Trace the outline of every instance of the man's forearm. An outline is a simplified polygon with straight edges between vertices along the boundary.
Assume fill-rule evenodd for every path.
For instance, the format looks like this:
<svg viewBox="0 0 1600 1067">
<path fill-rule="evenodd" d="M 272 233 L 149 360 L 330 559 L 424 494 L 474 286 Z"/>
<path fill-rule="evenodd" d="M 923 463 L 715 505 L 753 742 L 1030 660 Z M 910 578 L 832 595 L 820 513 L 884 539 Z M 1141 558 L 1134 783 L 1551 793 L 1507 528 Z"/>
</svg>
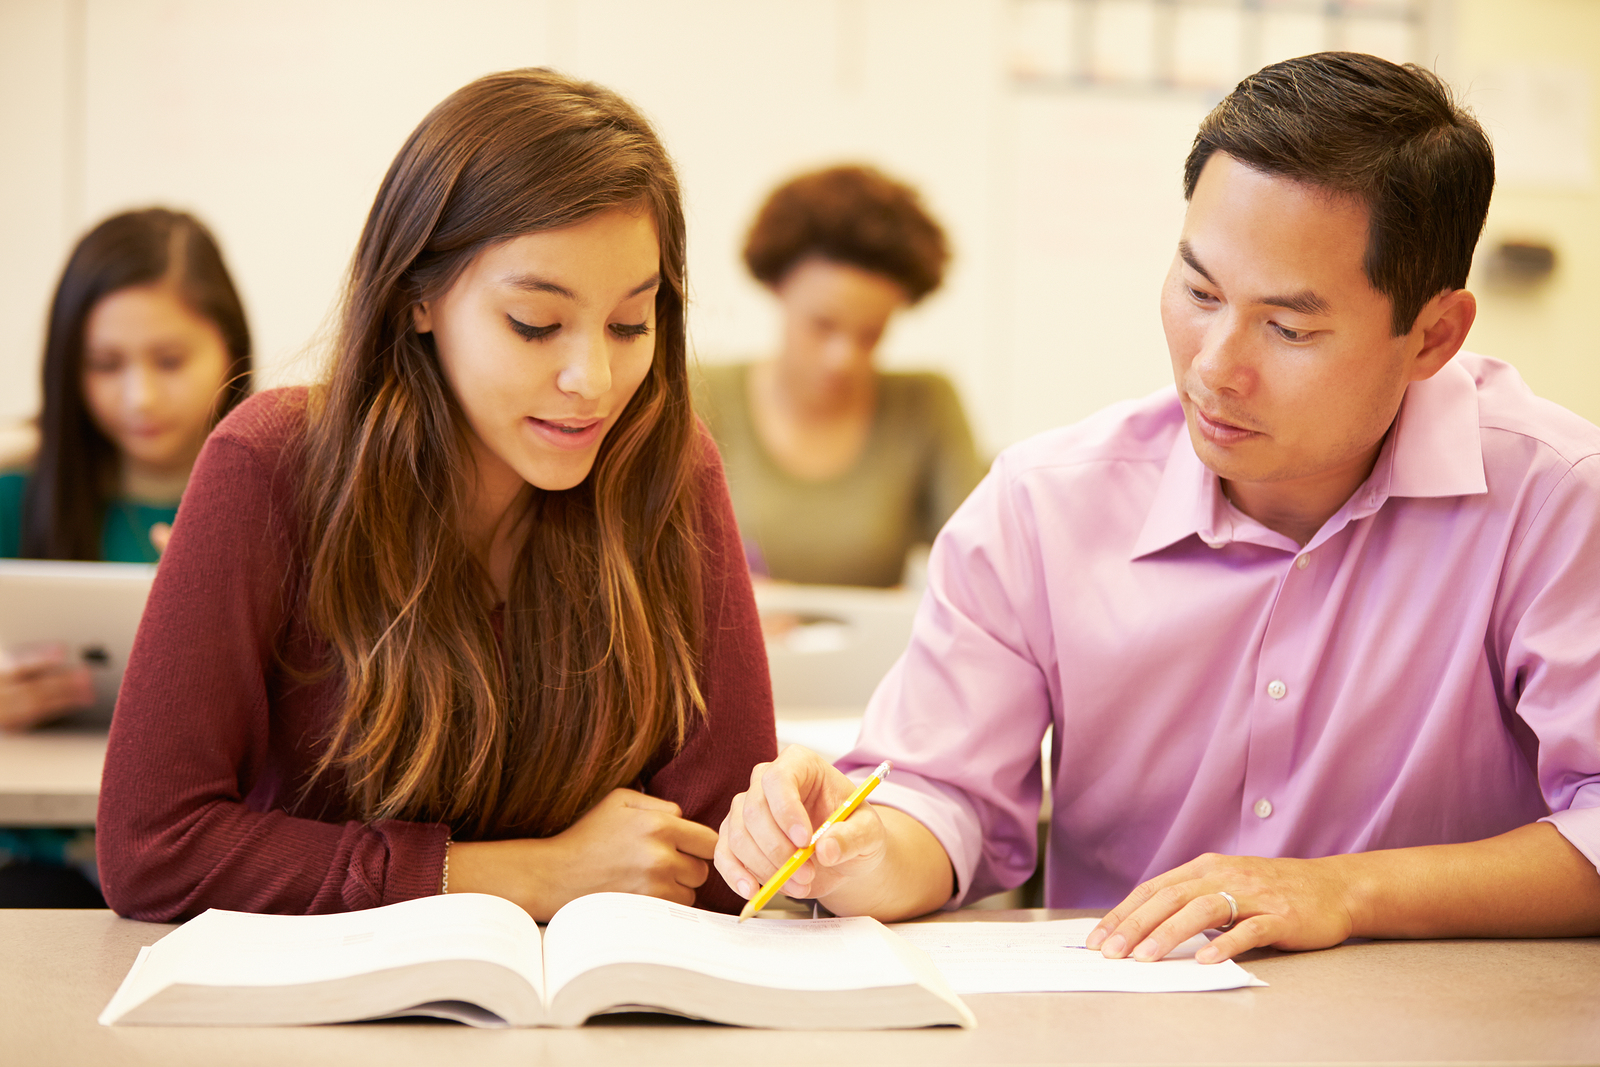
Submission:
<svg viewBox="0 0 1600 1067">
<path fill-rule="evenodd" d="M 1348 887 L 1353 936 L 1389 938 L 1586 936 L 1600 933 L 1600 873 L 1553 825 L 1536 822 L 1487 840 L 1458 844 L 1395 849 L 1327 858 L 1325 862 L 1337 866 Z"/>
<path fill-rule="evenodd" d="M 877 810 L 884 825 L 886 840 L 886 857 L 873 877 L 853 880 L 820 900 L 828 909 L 839 915 L 869 915 L 886 922 L 912 918 L 935 910 L 948 901 L 954 891 L 953 868 L 943 846 L 923 824 L 898 809 L 880 806 Z"/>
</svg>

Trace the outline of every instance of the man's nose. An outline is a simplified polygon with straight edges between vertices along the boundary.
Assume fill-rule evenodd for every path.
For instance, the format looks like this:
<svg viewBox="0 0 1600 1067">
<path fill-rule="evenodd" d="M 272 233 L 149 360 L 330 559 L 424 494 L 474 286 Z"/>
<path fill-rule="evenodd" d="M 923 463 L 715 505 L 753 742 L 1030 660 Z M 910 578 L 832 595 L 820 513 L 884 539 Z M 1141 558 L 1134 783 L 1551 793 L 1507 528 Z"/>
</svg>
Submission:
<svg viewBox="0 0 1600 1067">
<path fill-rule="evenodd" d="M 1201 347 L 1192 364 L 1204 388 L 1213 393 L 1248 394 L 1254 386 L 1257 372 L 1253 340 L 1247 324 L 1234 314 L 1224 313 L 1213 318 L 1204 334 Z"/>
</svg>

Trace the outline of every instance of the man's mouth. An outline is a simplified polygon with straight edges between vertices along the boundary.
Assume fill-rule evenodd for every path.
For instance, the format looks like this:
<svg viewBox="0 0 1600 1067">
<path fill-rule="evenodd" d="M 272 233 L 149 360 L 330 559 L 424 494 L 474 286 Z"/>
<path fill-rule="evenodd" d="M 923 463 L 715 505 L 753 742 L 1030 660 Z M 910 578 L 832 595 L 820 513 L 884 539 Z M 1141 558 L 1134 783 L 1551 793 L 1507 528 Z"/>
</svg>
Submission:
<svg viewBox="0 0 1600 1067">
<path fill-rule="evenodd" d="M 1194 403 L 1193 408 L 1197 426 L 1203 436 L 1214 443 L 1221 445 L 1229 445 L 1236 444 L 1259 435 L 1258 431 L 1231 421 L 1220 416 L 1211 416 L 1198 403 Z"/>
</svg>

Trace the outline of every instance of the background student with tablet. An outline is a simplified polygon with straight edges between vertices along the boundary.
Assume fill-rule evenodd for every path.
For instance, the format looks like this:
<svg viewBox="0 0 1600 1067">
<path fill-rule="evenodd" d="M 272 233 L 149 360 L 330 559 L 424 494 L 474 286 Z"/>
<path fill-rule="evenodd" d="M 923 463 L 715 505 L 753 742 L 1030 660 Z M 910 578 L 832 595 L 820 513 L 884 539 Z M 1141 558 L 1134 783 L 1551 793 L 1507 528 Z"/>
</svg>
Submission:
<svg viewBox="0 0 1600 1067">
<path fill-rule="evenodd" d="M 0 474 L 0 557 L 143 563 L 156 562 L 196 458 L 212 426 L 250 393 L 251 341 L 242 305 L 213 236 L 191 215 L 156 208 L 111 216 L 84 235 L 70 257 L 52 301 L 43 365 L 43 409 L 38 420 L 39 448 L 31 462 Z M 47 643 L 62 636 L 39 632 L 37 649 L 7 649 L 12 662 L 0 668 L 0 728 L 22 728 L 93 702 L 88 670 L 64 661 L 64 650 Z"/>
<path fill-rule="evenodd" d="M 79 240 L 59 281 L 52 304 L 43 363 L 43 409 L 38 420 L 39 448 L 24 466 L 0 473 L 0 557 L 152 564 L 158 557 L 195 459 L 210 429 L 249 392 L 252 345 L 242 306 L 213 235 L 190 215 L 155 208 L 108 217 Z M 24 729 L 82 708 L 109 703 L 126 636 L 130 638 L 148 576 L 134 573 L 53 575 L 38 565 L 20 565 L 0 577 L 0 729 Z M 0 828 L 0 907 L 104 906 L 95 883 L 92 830 Z M 61 642 L 105 627 L 88 648 L 119 646 L 98 687 L 88 664 Z M 57 614 L 53 624 L 37 609 L 40 598 Z"/>
<path fill-rule="evenodd" d="M 314 388 L 270 391 L 249 401 L 218 427 L 202 453 L 146 610 L 113 723 L 99 807 L 99 859 L 107 899 L 122 915 L 166 921 L 216 907 L 255 911 L 326 912 L 366 908 L 439 892 L 484 891 L 508 898 L 541 920 L 583 893 L 615 889 L 733 911 L 741 901 L 709 870 L 717 825 L 752 765 L 776 753 L 770 691 L 753 597 L 717 454 L 691 411 L 686 373 L 684 219 L 674 168 L 647 122 L 615 93 L 544 71 L 520 70 L 482 78 L 445 99 L 411 135 L 383 180 L 355 254 L 329 379 Z"/>
</svg>

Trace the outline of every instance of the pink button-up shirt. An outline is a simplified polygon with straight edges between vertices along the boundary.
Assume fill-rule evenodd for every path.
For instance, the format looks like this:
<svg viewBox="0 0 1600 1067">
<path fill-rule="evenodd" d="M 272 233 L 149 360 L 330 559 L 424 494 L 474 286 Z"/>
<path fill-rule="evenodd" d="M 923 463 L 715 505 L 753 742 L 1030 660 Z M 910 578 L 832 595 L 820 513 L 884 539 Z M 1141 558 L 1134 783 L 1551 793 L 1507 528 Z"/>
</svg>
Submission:
<svg viewBox="0 0 1600 1067">
<path fill-rule="evenodd" d="M 910 646 L 874 694 L 857 748 L 838 765 L 857 776 L 886 757 L 896 768 L 872 798 L 922 820 L 946 848 L 960 883 L 953 905 L 1021 884 L 1034 869 L 1044 731 L 1054 726 L 1046 901 L 1053 907 L 1110 907 L 1138 883 L 1206 852 L 1305 857 L 1481 839 L 1545 817 L 1597 866 L 1600 862 L 1600 429 L 1533 395 L 1508 365 L 1464 352 L 1432 379 L 1412 385 L 1370 476 L 1304 548 L 1233 509 L 1192 449 L 1173 389 L 1012 447 L 939 536 Z"/>
</svg>

